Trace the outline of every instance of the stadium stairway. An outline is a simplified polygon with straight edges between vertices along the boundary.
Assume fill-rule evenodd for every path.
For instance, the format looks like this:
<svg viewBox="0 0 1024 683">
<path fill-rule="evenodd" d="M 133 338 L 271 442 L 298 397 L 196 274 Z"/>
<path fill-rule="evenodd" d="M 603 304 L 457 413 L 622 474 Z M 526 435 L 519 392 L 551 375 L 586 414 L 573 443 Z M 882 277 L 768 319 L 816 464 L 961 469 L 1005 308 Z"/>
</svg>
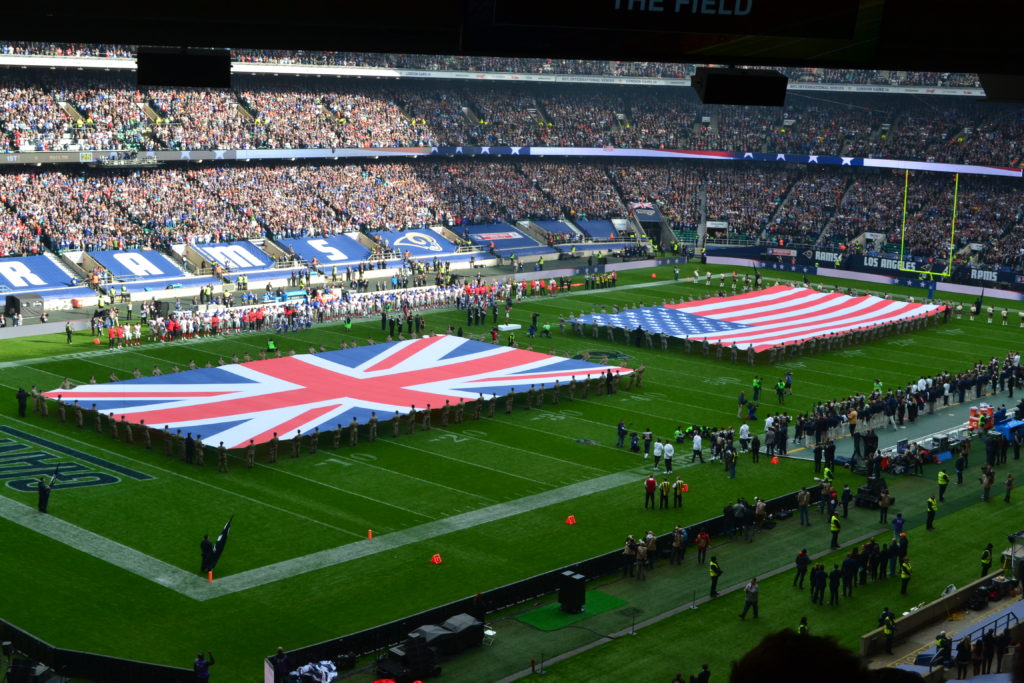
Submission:
<svg viewBox="0 0 1024 683">
<path fill-rule="evenodd" d="M 848 194 L 854 185 L 854 178 L 851 176 L 847 181 L 844 187 L 843 192 L 836 205 L 837 209 L 836 213 L 831 216 L 816 238 L 813 244 L 817 247 L 830 232 L 832 225 L 836 222 L 839 211 Z"/>
<path fill-rule="evenodd" d="M 43 254 L 57 267 L 68 276 L 69 281 L 80 282 L 86 274 L 84 271 L 64 255 L 58 255 L 47 251 Z"/>
</svg>

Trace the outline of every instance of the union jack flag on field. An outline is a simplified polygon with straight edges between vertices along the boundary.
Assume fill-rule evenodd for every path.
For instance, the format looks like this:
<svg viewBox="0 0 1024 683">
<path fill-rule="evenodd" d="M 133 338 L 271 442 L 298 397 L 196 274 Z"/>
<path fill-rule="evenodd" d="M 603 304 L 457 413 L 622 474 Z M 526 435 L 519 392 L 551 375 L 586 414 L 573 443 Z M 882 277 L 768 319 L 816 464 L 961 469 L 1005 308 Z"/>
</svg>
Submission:
<svg viewBox="0 0 1024 683">
<path fill-rule="evenodd" d="M 82 385 L 70 390 L 47 392 L 46 396 L 90 408 L 93 403 L 100 412 L 162 430 L 164 426 L 201 435 L 207 445 L 222 442 L 230 448 L 269 441 L 275 431 L 282 440 L 320 428 L 321 432 L 348 426 L 354 417 L 360 424 L 368 421 L 373 411 L 381 422 L 411 409 L 441 408 L 447 399 L 452 405 L 484 398 L 528 391 L 531 385 L 538 388 L 598 377 L 610 370 L 613 374 L 628 373 L 632 370 L 484 343 L 453 336 L 437 336 L 316 354 L 307 354 L 97 385 Z"/>
<path fill-rule="evenodd" d="M 931 316 L 942 311 L 944 306 L 894 301 L 873 296 L 850 296 L 834 292 L 819 292 L 812 289 L 782 285 L 735 296 L 710 298 L 693 302 L 627 310 L 614 315 L 601 314 L 585 315 L 575 319 L 580 323 L 634 330 L 638 327 L 653 333 L 735 347 L 745 350 L 752 345 L 755 352 L 836 334 L 890 324 L 923 316 Z"/>
</svg>

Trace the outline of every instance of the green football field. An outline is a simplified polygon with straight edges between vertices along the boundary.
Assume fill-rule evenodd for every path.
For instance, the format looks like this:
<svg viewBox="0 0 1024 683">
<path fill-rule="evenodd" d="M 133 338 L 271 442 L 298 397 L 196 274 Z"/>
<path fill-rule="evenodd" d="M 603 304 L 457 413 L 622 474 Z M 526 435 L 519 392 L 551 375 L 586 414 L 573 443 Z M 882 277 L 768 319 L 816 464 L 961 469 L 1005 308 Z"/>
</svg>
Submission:
<svg viewBox="0 0 1024 683">
<path fill-rule="evenodd" d="M 261 658 L 280 646 L 291 649 L 372 626 L 618 548 L 626 533 L 659 532 L 720 514 L 723 503 L 739 495 L 772 498 L 807 484 L 810 465 L 759 468 L 755 474 L 728 481 L 717 465 L 676 465 L 690 486 L 682 515 L 653 516 L 642 508 L 641 482 L 646 472 L 637 457 L 614 447 L 617 421 L 667 437 L 679 423 L 736 424 L 736 397 L 757 373 L 774 382 L 787 368 L 794 371 L 794 391 L 784 409 L 800 413 L 817 401 L 869 390 L 876 376 L 888 386 L 900 386 L 924 372 L 961 369 L 1019 347 L 1021 329 L 965 320 L 801 359 L 772 368 L 637 348 L 565 332 L 535 343 L 536 351 L 626 355 L 625 365 L 647 365 L 642 389 L 523 410 L 505 416 L 502 400 L 494 418 L 473 421 L 470 409 L 463 424 L 392 438 L 389 424 L 382 424 L 380 441 L 333 449 L 325 436 L 318 452 L 268 463 L 262 448 L 255 469 L 247 470 L 241 457 L 232 457 L 229 473 L 220 473 L 209 455 L 205 467 L 189 466 L 172 456 L 116 441 L 87 422 L 84 429 L 33 414 L 19 420 L 13 395 L 19 386 L 53 389 L 67 376 L 76 382 L 131 376 L 132 370 L 206 363 L 264 349 L 266 335 L 247 335 L 114 350 L 93 347 L 89 334 L 78 334 L 69 348 L 62 335 L 4 341 L 0 362 L 0 383 L 10 396 L 0 417 L 2 492 L 4 618 L 58 646 L 186 667 L 199 649 L 215 652 L 217 681 L 252 681 L 261 678 Z M 706 285 L 671 281 L 671 268 L 621 273 L 618 288 L 527 300 L 513 309 L 513 321 L 527 326 L 532 312 L 554 323 L 559 315 L 710 295 Z M 59 461 L 106 475 L 97 485 L 55 490 L 49 504 L 53 519 L 38 520 L 34 493 L 12 487 L 26 472 L 25 450 L 48 455 L 32 461 L 37 469 Z M 368 321 L 346 332 L 337 324 L 275 338 L 285 352 L 381 337 L 378 321 Z M 211 584 L 199 575 L 199 542 L 204 532 L 214 536 L 232 515 L 232 536 Z M 601 671 L 599 650 L 566 664 L 562 680 L 584 680 L 572 666 Z M 454 311 L 428 313 L 428 329 L 465 325 L 465 317 Z M 754 643 L 735 639 L 724 656 L 737 657 Z M 893 293 L 920 296 L 920 290 L 889 288 Z M 766 396 L 763 409 L 775 410 L 774 396 Z M 523 668 L 520 661 L 508 663 L 506 674 Z M 570 513 L 581 522 L 571 527 L 563 522 Z"/>
</svg>

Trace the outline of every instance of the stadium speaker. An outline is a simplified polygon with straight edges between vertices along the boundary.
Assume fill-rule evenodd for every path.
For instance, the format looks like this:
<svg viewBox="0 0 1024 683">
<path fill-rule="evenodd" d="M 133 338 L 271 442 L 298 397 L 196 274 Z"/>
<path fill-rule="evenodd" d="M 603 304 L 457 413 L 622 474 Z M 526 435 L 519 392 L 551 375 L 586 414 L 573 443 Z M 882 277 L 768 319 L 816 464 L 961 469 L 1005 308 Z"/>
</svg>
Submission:
<svg viewBox="0 0 1024 683">
<path fill-rule="evenodd" d="M 788 80 L 786 76 L 775 70 L 698 67 L 690 82 L 703 104 L 712 104 L 766 106 L 784 106 Z"/>
<path fill-rule="evenodd" d="M 229 88 L 231 84 L 231 62 L 229 49 L 192 48 L 139 47 L 137 55 L 137 82 L 139 86 L 176 87 Z"/>
<path fill-rule="evenodd" d="M 559 584 L 559 593 L 558 598 L 562 611 L 572 614 L 577 614 L 583 612 L 585 601 L 585 577 L 581 574 L 570 571 L 565 571 L 560 575 Z"/>
<path fill-rule="evenodd" d="M 16 296 L 19 312 L 25 318 L 37 318 L 42 315 L 44 308 L 44 301 L 41 296 L 33 294 L 20 294 Z"/>
</svg>

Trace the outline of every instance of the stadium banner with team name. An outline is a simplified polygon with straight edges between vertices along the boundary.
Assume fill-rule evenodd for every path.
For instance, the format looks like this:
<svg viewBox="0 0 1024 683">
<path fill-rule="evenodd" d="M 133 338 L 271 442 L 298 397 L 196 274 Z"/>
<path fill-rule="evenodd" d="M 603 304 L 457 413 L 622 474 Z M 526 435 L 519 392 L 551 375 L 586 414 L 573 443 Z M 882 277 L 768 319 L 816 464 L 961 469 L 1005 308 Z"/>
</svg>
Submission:
<svg viewBox="0 0 1024 683">
<path fill-rule="evenodd" d="M 829 272 L 836 273 L 835 277 L 847 277 L 850 272 L 877 274 L 881 279 L 877 282 L 910 286 L 937 281 L 982 286 L 1000 286 L 1016 290 L 1024 290 L 1024 276 L 1009 268 L 984 268 L 965 264 L 955 265 L 950 276 L 939 275 L 944 267 L 935 266 L 936 274 L 931 276 L 907 271 L 914 270 L 925 270 L 928 263 L 907 258 L 901 261 L 896 255 L 872 255 L 850 254 L 834 251 L 795 248 L 785 249 L 774 247 L 719 247 L 708 250 L 708 262 L 725 265 L 768 268 L 808 274 Z"/>
</svg>

